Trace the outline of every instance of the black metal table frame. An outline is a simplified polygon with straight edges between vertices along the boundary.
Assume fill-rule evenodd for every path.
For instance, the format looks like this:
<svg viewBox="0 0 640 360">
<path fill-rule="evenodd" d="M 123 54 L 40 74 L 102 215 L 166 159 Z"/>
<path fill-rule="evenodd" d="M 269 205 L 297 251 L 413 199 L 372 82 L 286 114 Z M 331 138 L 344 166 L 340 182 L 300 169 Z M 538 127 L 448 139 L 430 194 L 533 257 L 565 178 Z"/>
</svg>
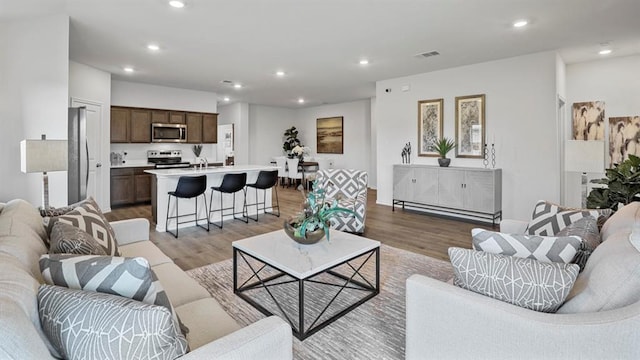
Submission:
<svg viewBox="0 0 640 360">
<path fill-rule="evenodd" d="M 380 264 L 380 254 L 378 246 L 324 270 L 311 275 L 303 279 L 298 279 L 275 266 L 253 256 L 237 248 L 233 247 L 233 283 L 234 293 L 267 316 L 274 314 L 247 295 L 244 291 L 260 288 L 265 289 L 269 296 L 292 327 L 293 333 L 299 340 L 303 340 L 310 336 L 370 299 L 379 294 Z M 307 329 L 304 328 L 304 288 L 305 282 L 315 283 L 339 287 L 340 289 L 327 304 Z M 275 286 L 287 284 L 298 282 L 298 309 L 299 315 L 298 324 L 287 314 L 269 288 Z M 319 320 L 342 292 L 345 289 L 354 289 L 370 293 L 344 309 L 321 322 Z M 239 286 L 237 274 L 238 264 L 238 254 L 243 259 L 245 264 L 251 269 L 253 275 Z M 375 278 L 375 286 L 359 271 L 368 263 L 374 255 L 376 263 Z M 343 285 L 314 280 L 317 276 L 327 273 L 345 281 Z M 346 276 L 332 270 L 346 263 L 353 271 L 352 276 Z M 267 267 L 277 270 L 280 273 L 263 278 L 260 276 L 260 272 Z M 259 269 L 255 269 L 247 260 L 246 255 L 262 264 Z M 366 256 L 368 257 L 356 268 L 348 262 Z M 273 283 L 269 282 L 288 275 L 294 279 Z M 358 274 L 365 282 L 353 279 Z M 249 283 L 255 277 L 256 281 Z"/>
</svg>

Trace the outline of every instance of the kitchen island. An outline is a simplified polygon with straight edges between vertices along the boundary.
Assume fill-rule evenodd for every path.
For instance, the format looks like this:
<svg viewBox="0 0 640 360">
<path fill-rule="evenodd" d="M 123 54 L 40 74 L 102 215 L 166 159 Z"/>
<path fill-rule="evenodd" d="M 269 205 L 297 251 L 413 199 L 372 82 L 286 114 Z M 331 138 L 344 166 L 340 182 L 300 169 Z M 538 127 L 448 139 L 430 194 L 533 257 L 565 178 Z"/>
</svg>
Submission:
<svg viewBox="0 0 640 360">
<path fill-rule="evenodd" d="M 211 187 L 220 185 L 225 174 L 230 173 L 247 173 L 247 183 L 254 183 L 260 170 L 278 170 L 275 166 L 252 165 L 237 165 L 202 168 L 149 169 L 144 171 L 155 176 L 152 182 L 152 209 L 153 219 L 156 224 L 156 231 L 166 232 L 166 224 L 168 197 L 168 192 L 175 191 L 180 176 L 192 176 L 207 175 L 207 190 L 205 194 L 207 202 L 207 207 L 211 208 Z M 194 213 L 194 199 L 180 199 L 179 207 L 181 214 Z M 243 205 L 242 191 L 237 193 L 235 206 L 236 212 L 241 212 Z M 202 201 L 198 201 L 198 218 L 206 218 L 208 209 L 206 209 Z M 213 192 L 213 210 L 218 209 L 220 205 L 220 192 Z M 247 204 L 256 203 L 255 191 L 247 191 Z M 224 208 L 230 207 L 233 198 L 232 194 L 224 194 Z M 266 198 L 266 207 L 271 206 L 271 189 L 267 189 Z M 216 212 L 209 221 L 216 222 L 220 221 L 220 212 Z M 172 199 L 172 205 L 169 211 L 170 216 L 175 216 L 175 199 Z M 252 215 L 256 214 L 256 206 L 248 207 L 248 213 Z M 179 227 L 194 226 L 196 222 L 181 223 Z M 233 219 L 229 209 L 229 214 L 225 213 L 224 219 Z M 173 229 L 175 225 L 172 220 L 170 225 Z M 258 196 L 262 199 L 261 191 Z"/>
</svg>

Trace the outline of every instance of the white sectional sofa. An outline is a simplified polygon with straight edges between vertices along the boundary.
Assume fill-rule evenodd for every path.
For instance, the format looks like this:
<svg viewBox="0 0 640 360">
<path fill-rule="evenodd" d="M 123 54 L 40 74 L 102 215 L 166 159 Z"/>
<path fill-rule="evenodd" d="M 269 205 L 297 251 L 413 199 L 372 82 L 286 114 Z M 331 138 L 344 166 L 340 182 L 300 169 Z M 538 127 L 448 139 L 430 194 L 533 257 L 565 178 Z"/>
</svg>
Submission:
<svg viewBox="0 0 640 360">
<path fill-rule="evenodd" d="M 190 349 L 183 359 L 292 359 L 292 335 L 290 325 L 277 317 L 269 317 L 243 328 L 236 323 L 207 291 L 177 266 L 149 240 L 149 222 L 143 218 L 110 223 L 115 231 L 121 255 L 127 257 L 140 256 L 146 258 L 156 274 L 181 320 L 189 329 L 187 337 Z M 44 340 L 38 313 L 37 294 L 39 286 L 43 282 L 38 263 L 39 257 L 47 252 L 44 240 L 47 235 L 40 215 L 37 209 L 23 200 L 13 200 L 0 206 L 0 359 L 47 359 L 52 357 Z"/>
<path fill-rule="evenodd" d="M 526 309 L 497 300 L 421 275 L 413 275 L 407 280 L 406 335 L 406 359 L 640 359 L 640 261 L 640 203 L 636 202 L 621 209 L 608 219 L 601 231 L 603 241 L 590 256 L 583 272 L 579 274 L 571 293 L 557 313 L 543 313 Z M 528 223 L 512 220 L 501 223 L 501 233 L 523 233 Z M 596 303 L 600 310 L 581 312 L 576 309 L 591 307 Z"/>
</svg>

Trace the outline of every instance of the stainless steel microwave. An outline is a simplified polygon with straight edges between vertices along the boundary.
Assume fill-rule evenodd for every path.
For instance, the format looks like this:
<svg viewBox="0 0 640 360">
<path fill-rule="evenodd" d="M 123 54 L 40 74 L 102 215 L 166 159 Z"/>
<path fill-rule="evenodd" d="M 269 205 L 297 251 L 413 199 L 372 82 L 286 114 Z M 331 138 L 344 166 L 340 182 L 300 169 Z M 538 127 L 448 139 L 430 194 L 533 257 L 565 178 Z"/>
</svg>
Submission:
<svg viewBox="0 0 640 360">
<path fill-rule="evenodd" d="M 152 123 L 152 142 L 164 142 L 179 143 L 187 141 L 187 126 L 184 124 L 170 124 Z"/>
</svg>

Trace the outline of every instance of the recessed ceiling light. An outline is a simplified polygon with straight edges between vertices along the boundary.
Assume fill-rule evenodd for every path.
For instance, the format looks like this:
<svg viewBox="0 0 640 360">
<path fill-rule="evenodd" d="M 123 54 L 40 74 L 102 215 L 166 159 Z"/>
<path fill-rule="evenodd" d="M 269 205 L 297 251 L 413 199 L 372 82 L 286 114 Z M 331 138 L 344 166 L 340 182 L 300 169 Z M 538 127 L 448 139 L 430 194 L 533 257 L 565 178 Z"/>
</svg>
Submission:
<svg viewBox="0 0 640 360">
<path fill-rule="evenodd" d="M 147 47 L 149 50 L 153 51 L 157 51 L 161 48 L 156 44 L 148 44 Z"/>
<path fill-rule="evenodd" d="M 365 59 L 361 59 L 359 62 L 360 65 L 367 65 L 369 64 L 369 60 Z"/>
<path fill-rule="evenodd" d="M 528 21 L 523 19 L 519 20 L 518 20 L 514 22 L 513 23 L 513 27 L 517 28 L 521 28 L 527 25 L 528 23 Z"/>
<path fill-rule="evenodd" d="M 282 77 L 285 76 L 285 72 L 283 71 L 277 71 L 276 74 L 278 77 Z"/>
<path fill-rule="evenodd" d="M 306 101 L 302 98 L 299 98 L 298 101 L 298 103 L 302 104 L 303 103 Z"/>
<path fill-rule="evenodd" d="M 169 5 L 175 8 L 182 8 L 186 5 L 185 4 L 183 1 L 175 0 L 171 0 L 173 1 L 169 1 Z"/>
<path fill-rule="evenodd" d="M 608 55 L 612 53 L 612 50 L 610 49 L 603 49 L 598 52 L 601 55 Z"/>
<path fill-rule="evenodd" d="M 242 85 L 240 83 L 236 83 L 232 86 L 237 89 L 243 88 L 242 87 Z"/>
<path fill-rule="evenodd" d="M 229 102 L 230 100 L 230 98 L 229 97 L 225 97 L 222 99 L 226 102 Z"/>
<path fill-rule="evenodd" d="M 135 70 L 131 67 L 124 67 L 123 70 L 128 73 L 133 73 L 134 71 Z"/>
</svg>

